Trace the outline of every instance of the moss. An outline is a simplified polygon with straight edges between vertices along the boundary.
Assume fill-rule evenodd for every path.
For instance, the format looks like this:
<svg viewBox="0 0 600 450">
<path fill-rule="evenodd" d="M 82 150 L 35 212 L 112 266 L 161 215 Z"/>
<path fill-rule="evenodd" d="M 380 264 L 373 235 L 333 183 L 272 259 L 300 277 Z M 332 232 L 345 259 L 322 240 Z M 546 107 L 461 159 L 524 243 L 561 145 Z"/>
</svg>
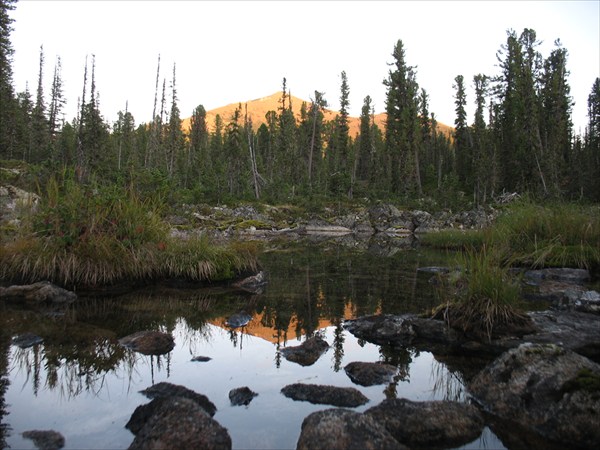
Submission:
<svg viewBox="0 0 600 450">
<path fill-rule="evenodd" d="M 272 229 L 271 225 L 265 222 L 258 220 L 245 220 L 241 222 L 240 222 L 235 225 L 236 230 L 244 230 L 249 229 L 253 227 L 256 229 Z"/>
<path fill-rule="evenodd" d="M 568 381 L 563 385 L 562 390 L 563 393 L 569 393 L 583 390 L 589 392 L 596 393 L 600 392 L 600 374 L 592 371 L 588 368 L 581 368 L 578 372 L 575 378 Z"/>
</svg>

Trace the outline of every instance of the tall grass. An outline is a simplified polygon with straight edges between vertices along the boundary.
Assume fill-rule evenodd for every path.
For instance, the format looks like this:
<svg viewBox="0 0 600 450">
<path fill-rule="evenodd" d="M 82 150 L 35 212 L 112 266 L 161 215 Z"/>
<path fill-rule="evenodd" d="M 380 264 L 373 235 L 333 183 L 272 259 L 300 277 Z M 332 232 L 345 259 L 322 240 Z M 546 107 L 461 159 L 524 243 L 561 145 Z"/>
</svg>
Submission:
<svg viewBox="0 0 600 450">
<path fill-rule="evenodd" d="M 520 309 L 520 287 L 518 282 L 506 267 L 502 266 L 495 252 L 490 252 L 484 245 L 481 249 L 464 251 L 458 258 L 458 263 L 462 270 L 460 276 L 454 280 L 449 279 L 442 286 L 440 293 L 445 302 L 436 309 L 433 317 L 445 319 L 450 326 L 478 339 L 486 338 L 490 340 L 495 337 L 508 333 L 522 334 L 530 329 L 530 319 Z"/>
<path fill-rule="evenodd" d="M 433 247 L 458 250 L 479 249 L 486 247 L 497 255 L 497 259 L 505 265 L 522 266 L 534 268 L 547 267 L 570 267 L 585 268 L 595 272 L 600 271 L 600 207 L 561 203 L 549 205 L 538 205 L 526 202 L 509 206 L 499 217 L 493 225 L 487 229 L 470 231 L 448 230 L 426 234 L 420 238 L 423 244 Z"/>
<path fill-rule="evenodd" d="M 160 204 L 144 201 L 130 192 L 120 189 L 84 188 L 68 179 L 61 182 L 51 178 L 39 210 L 23 228 L 17 238 L 2 245 L 0 257 L 0 279 L 24 282 L 48 280 L 64 286 L 80 286 L 91 287 L 127 281 L 133 281 L 178 278 L 193 281 L 213 281 L 230 279 L 240 273 L 256 270 L 256 249 L 249 245 L 213 246 L 205 237 L 181 241 L 169 237 L 168 228 L 160 217 Z"/>
</svg>

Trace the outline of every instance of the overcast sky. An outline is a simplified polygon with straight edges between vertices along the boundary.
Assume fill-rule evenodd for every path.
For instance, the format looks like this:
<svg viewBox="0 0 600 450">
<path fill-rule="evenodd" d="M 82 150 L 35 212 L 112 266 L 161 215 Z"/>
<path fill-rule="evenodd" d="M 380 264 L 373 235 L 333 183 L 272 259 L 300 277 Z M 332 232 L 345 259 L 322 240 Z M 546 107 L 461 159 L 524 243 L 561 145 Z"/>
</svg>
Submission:
<svg viewBox="0 0 600 450">
<path fill-rule="evenodd" d="M 498 74 L 496 53 L 506 41 L 506 30 L 532 28 L 543 43 L 539 49 L 544 57 L 548 56 L 558 37 L 569 53 L 568 65 L 576 132 L 587 124 L 587 98 L 596 77 L 600 76 L 600 13 L 598 1 L 465 1 L 421 2 L 398 1 L 237 1 L 48 1 L 20 0 L 12 13 L 14 30 L 11 37 L 14 50 L 13 67 L 14 85 L 17 92 L 25 90 L 26 81 L 33 96 L 37 86 L 39 47 L 43 44 L 45 57 L 44 79 L 45 93 L 49 94 L 52 75 L 57 55 L 62 59 L 64 91 L 68 102 L 64 112 L 69 121 L 76 115 L 77 99 L 81 96 L 85 56 L 94 54 L 96 58 L 96 80 L 102 114 L 111 123 L 127 102 L 137 124 L 150 121 L 152 114 L 157 58 L 161 55 L 161 75 L 170 83 L 174 62 L 177 66 L 176 82 L 182 118 L 190 116 L 194 108 L 201 104 L 208 110 L 231 103 L 259 98 L 280 90 L 284 76 L 292 95 L 308 100 L 316 90 L 323 91 L 331 109 L 339 109 L 340 73 L 346 71 L 350 89 L 350 113 L 358 116 L 365 96 L 371 95 L 377 113 L 385 110 L 385 86 L 381 83 L 387 76 L 394 46 L 398 39 L 403 39 L 408 65 L 417 66 L 417 81 L 430 95 L 430 109 L 441 122 L 452 125 L 455 120 L 453 79 L 460 73 L 467 82 L 468 119 L 472 122 L 474 107 L 472 78 L 477 73 Z"/>
</svg>

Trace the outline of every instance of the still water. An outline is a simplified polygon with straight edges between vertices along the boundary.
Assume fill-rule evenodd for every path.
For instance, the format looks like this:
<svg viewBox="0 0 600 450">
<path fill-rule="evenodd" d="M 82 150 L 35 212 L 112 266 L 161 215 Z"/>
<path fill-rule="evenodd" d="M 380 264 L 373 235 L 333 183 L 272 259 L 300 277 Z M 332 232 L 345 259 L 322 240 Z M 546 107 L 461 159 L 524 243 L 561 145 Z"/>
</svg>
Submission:
<svg viewBox="0 0 600 450">
<path fill-rule="evenodd" d="M 137 406 L 149 402 L 139 391 L 161 381 L 182 385 L 207 396 L 218 408 L 214 418 L 229 431 L 235 449 L 295 449 L 302 421 L 309 413 L 331 407 L 290 400 L 279 393 L 283 386 L 296 382 L 358 388 L 371 401 L 353 410 L 361 412 L 391 396 L 416 400 L 467 400 L 462 372 L 427 353 L 408 348 L 394 350 L 359 341 L 341 328 L 343 320 L 369 314 L 419 312 L 436 304 L 435 294 L 428 275 L 416 271 L 420 267 L 450 264 L 448 254 L 392 244 L 363 246 L 323 242 L 275 248 L 265 252 L 260 259 L 270 282 L 261 294 L 250 294 L 217 289 L 171 289 L 152 287 L 115 298 L 82 297 L 66 311 L 49 311 L 1 304 L 3 339 L 0 348 L 0 370 L 7 385 L 4 395 L 4 446 L 12 448 L 34 448 L 33 442 L 20 436 L 26 429 L 56 430 L 65 437 L 65 448 L 127 448 L 135 437 L 124 427 Z M 177 346 L 169 354 L 158 357 L 138 354 L 119 346 L 117 339 L 143 329 L 172 332 Z M 385 361 L 399 368 L 391 384 L 368 387 L 354 385 L 342 368 L 351 361 Z M 280 348 L 297 345 L 318 333 L 332 346 L 314 365 L 303 367 L 280 356 Z M 247 406 L 232 406 L 227 395 L 231 389 L 245 386 L 260 394 Z M 25 349 L 10 345 L 10 336 L 30 331 L 44 338 L 44 343 Z M 481 437 L 464 448 L 504 448 L 501 442 L 487 427 Z M 246 327 L 234 330 L 226 326 L 227 317 L 242 312 L 253 317 Z M 206 362 L 191 361 L 196 356 L 210 357 Z"/>
</svg>

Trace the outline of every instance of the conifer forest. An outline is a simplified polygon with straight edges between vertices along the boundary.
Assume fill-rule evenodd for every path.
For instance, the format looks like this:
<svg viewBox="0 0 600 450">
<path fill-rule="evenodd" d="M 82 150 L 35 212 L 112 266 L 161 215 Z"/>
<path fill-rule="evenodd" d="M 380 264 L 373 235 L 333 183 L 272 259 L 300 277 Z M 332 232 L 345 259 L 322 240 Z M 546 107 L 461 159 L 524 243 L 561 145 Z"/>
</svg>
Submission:
<svg viewBox="0 0 600 450">
<path fill-rule="evenodd" d="M 65 118 L 60 58 L 49 68 L 42 46 L 35 89 L 15 92 L 12 79 L 11 10 L 15 8 L 15 0 L 1 0 L 0 27 L 0 159 L 22 161 L 31 166 L 41 182 L 57 172 L 67 174 L 83 185 L 117 185 L 135 190 L 141 197 L 161 195 L 170 203 L 271 202 L 323 202 L 361 199 L 409 202 L 420 199 L 438 207 L 482 205 L 503 192 L 518 192 L 542 200 L 600 202 L 600 78 L 590 88 L 587 104 L 588 122 L 582 134 L 575 134 L 571 118 L 573 100 L 570 95 L 568 50 L 557 40 L 549 55 L 538 52 L 539 38 L 534 30 L 508 31 L 498 52 L 498 73 L 456 74 L 453 92 L 447 92 L 454 100 L 456 116 L 450 132 L 444 132 L 437 124 L 435 112 L 429 109 L 429 96 L 406 56 L 403 41 L 390 42 L 389 73 L 382 75 L 386 93 L 385 117 L 381 125 L 376 124 L 370 96 L 365 96 L 357 134 L 350 134 L 348 104 L 351 81 L 342 71 L 339 98 L 340 110 L 328 121 L 323 113 L 328 104 L 324 94 L 317 91 L 294 114 L 290 89 L 282 77 L 278 107 L 266 114 L 262 123 L 252 123 L 242 102 L 231 115 L 208 122 L 205 109 L 201 103 L 192 111 L 180 111 L 175 65 L 165 72 L 158 57 L 156 81 L 152 122 L 140 122 L 125 108 L 114 123 L 107 123 L 100 108 L 99 95 L 110 96 L 110 86 L 97 86 L 95 78 L 96 61 L 91 54 L 82 66 L 81 87 L 77 117 Z M 465 86 L 472 83 L 476 98 L 466 98 Z M 475 117 L 472 123 L 467 123 L 467 112 Z M 188 116 L 189 126 L 182 126 Z"/>
</svg>

